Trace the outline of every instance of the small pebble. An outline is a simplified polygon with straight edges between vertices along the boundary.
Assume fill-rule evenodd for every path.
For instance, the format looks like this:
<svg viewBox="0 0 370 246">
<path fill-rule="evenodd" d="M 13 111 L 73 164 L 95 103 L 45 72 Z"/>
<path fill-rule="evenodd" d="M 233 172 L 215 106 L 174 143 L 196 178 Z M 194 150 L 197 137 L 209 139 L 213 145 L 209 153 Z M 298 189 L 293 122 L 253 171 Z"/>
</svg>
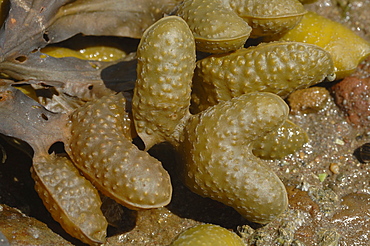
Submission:
<svg viewBox="0 0 370 246">
<path fill-rule="evenodd" d="M 329 170 L 334 174 L 339 174 L 339 169 L 340 169 L 338 164 L 336 163 L 331 163 L 329 167 Z"/>
<path fill-rule="evenodd" d="M 327 104 L 330 94 L 328 90 L 322 87 L 312 87 L 309 88 L 298 90 L 290 94 L 287 99 L 291 108 L 291 113 L 293 114 L 302 113 L 306 114 L 307 113 L 313 113 L 318 111 L 324 108 Z"/>
<path fill-rule="evenodd" d="M 366 78 L 362 79 L 355 77 L 347 77 L 332 87 L 331 88 L 336 104 L 347 114 L 349 122 L 355 125 L 362 126 L 366 127 L 370 125 L 370 86 L 370 78 Z"/>
</svg>

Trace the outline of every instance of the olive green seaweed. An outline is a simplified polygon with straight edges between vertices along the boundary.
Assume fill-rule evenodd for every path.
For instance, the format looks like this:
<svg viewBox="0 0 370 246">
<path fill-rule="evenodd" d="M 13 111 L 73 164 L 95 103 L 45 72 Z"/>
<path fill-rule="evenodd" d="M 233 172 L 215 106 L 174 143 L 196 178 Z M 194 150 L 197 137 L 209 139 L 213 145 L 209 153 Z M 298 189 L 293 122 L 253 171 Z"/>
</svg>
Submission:
<svg viewBox="0 0 370 246">
<path fill-rule="evenodd" d="M 302 147 L 304 144 L 308 142 L 308 137 L 305 131 L 300 127 L 289 120 L 286 120 L 283 125 L 279 127 L 276 131 L 273 131 L 263 136 L 253 144 L 253 154 L 262 159 L 280 159 L 289 154 L 291 154 Z"/>
<path fill-rule="evenodd" d="M 249 37 L 252 29 L 246 22 L 235 13 L 225 1 L 221 0 L 185 0 L 178 8 L 177 15 L 183 18 L 188 24 L 194 35 L 196 43 L 197 50 L 212 53 L 223 53 L 235 50 L 241 48 Z"/>
<path fill-rule="evenodd" d="M 168 16 L 160 20 L 155 23 L 145 31 L 139 45 L 137 54 L 138 58 L 137 73 L 137 77 L 132 104 L 134 121 L 137 132 L 145 144 L 146 150 L 154 145 L 161 142 L 172 139 L 176 128 L 184 117 L 189 114 L 190 99 L 192 78 L 195 65 L 195 45 L 194 38 L 188 26 L 184 20 L 176 16 Z"/>
<path fill-rule="evenodd" d="M 272 42 L 270 43 L 263 43 L 257 46 L 241 49 L 225 54 L 209 56 L 203 59 L 198 61 L 194 75 L 192 93 L 192 106 L 191 111 L 195 113 L 203 110 L 210 106 L 222 101 L 226 101 L 246 93 L 258 91 L 271 92 L 276 94 L 284 98 L 295 90 L 305 88 L 323 81 L 327 77 L 332 81 L 334 77 L 334 66 L 330 54 L 323 49 L 315 45 L 297 42 Z"/>
<path fill-rule="evenodd" d="M 279 33 L 285 32 L 295 27 L 300 21 L 305 13 L 307 12 L 301 3 L 297 0 L 230 0 L 226 0 L 234 11 L 252 27 L 251 38 L 255 38 L 265 36 L 270 36 Z"/>
<path fill-rule="evenodd" d="M 135 125 L 148 150 L 152 145 L 165 141 L 170 142 L 181 155 L 181 177 L 189 189 L 198 194 L 219 201 L 232 207 L 250 221 L 264 224 L 270 222 L 287 208 L 287 194 L 284 186 L 278 177 L 261 158 L 266 159 L 280 158 L 297 150 L 308 140 L 303 130 L 286 119 L 290 109 L 280 96 L 269 92 L 243 91 L 231 96 L 226 84 L 216 82 L 231 77 L 227 73 L 240 73 L 239 77 L 245 76 L 244 70 L 252 71 L 255 80 L 268 81 L 275 80 L 273 92 L 286 95 L 292 90 L 323 79 L 333 71 L 332 63 L 326 52 L 316 46 L 296 43 L 276 43 L 260 45 L 256 48 L 244 49 L 227 54 L 214 55 L 198 62 L 197 76 L 201 70 L 202 61 L 208 59 L 216 62 L 202 62 L 213 76 L 204 76 L 212 79 L 214 83 L 209 82 L 209 86 L 220 85 L 220 94 L 228 94 L 221 100 L 217 100 L 196 114 L 190 114 L 189 110 L 191 79 L 193 67 L 189 58 L 186 62 L 185 76 L 181 76 L 184 69 L 161 69 L 167 65 L 167 60 L 172 63 L 177 55 L 180 61 L 182 56 L 194 58 L 195 45 L 188 49 L 189 40 L 183 39 L 184 45 L 177 45 L 164 41 L 180 35 L 190 30 L 179 17 L 166 17 L 147 29 L 139 46 L 138 59 L 138 77 L 133 99 L 133 113 Z M 310 73 L 309 69 L 316 68 L 309 61 L 308 54 L 314 57 L 315 62 L 323 66 Z M 164 25 L 175 27 L 163 32 Z M 165 56 L 163 52 L 175 54 Z M 234 55 L 240 52 L 247 55 Z M 236 57 L 235 61 L 228 57 Z M 243 88 L 243 84 L 235 85 Z M 168 75 L 171 79 L 164 79 Z M 167 47 L 174 48 L 169 51 Z M 223 56 L 227 62 L 222 61 Z M 199 96 L 205 96 L 208 92 Z M 267 82 L 263 82 L 266 87 Z"/>
<path fill-rule="evenodd" d="M 70 143 L 67 147 L 67 151 L 78 169 L 105 195 L 115 200 L 119 203 L 131 209 L 152 208 L 161 207 L 167 205 L 170 201 L 172 193 L 172 188 L 169 175 L 158 160 L 150 156 L 147 152 L 139 150 L 132 142 L 130 131 L 130 119 L 125 109 L 125 99 L 122 94 L 117 94 L 103 97 L 94 101 L 89 102 L 79 108 L 72 114 L 71 121 L 71 138 Z"/>
<path fill-rule="evenodd" d="M 245 245 L 239 236 L 232 232 L 220 226 L 209 224 L 205 224 L 201 225 L 198 225 L 191 228 L 182 233 L 175 239 L 170 246 L 243 246 Z"/>
<path fill-rule="evenodd" d="M 56 221 L 58 221 L 65 230 L 71 235 L 90 245 L 101 245 L 105 240 L 107 228 L 108 224 L 100 208 L 102 203 L 99 194 L 92 184 L 82 176 L 67 157 L 62 157 L 51 154 L 52 155 L 36 156 L 33 161 L 33 165 L 31 169 L 32 176 L 35 181 L 35 189 L 42 199 L 45 206 Z"/>
<path fill-rule="evenodd" d="M 265 135 L 281 126 L 287 118 L 289 109 L 285 102 L 278 96 L 270 93 L 261 92 L 245 94 L 227 101 L 222 102 L 192 117 L 185 128 L 183 139 L 178 148 L 183 160 L 182 171 L 185 184 L 195 193 L 219 201 L 232 207 L 249 220 L 258 223 L 268 223 L 287 208 L 287 194 L 283 184 L 273 171 L 252 153 L 253 145 L 260 137 Z"/>
</svg>

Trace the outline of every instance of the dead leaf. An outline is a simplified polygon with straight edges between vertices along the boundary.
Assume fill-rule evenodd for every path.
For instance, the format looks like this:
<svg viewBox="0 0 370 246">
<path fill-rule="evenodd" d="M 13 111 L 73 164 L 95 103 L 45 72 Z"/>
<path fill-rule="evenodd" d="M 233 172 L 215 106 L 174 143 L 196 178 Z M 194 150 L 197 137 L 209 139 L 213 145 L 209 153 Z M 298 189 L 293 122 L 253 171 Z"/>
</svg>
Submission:
<svg viewBox="0 0 370 246">
<path fill-rule="evenodd" d="M 55 58 L 40 53 L 39 49 L 51 43 L 62 41 L 79 33 L 87 35 L 105 35 L 139 37 L 146 28 L 167 13 L 170 13 L 181 0 L 163 0 L 159 1 L 149 0 L 110 0 L 106 1 L 94 0 L 79 0 L 75 1 L 65 0 L 60 1 L 40 0 L 10 0 L 10 10 L 4 26 L 0 33 L 0 72 L 16 80 L 58 81 L 64 83 L 59 92 L 89 100 L 94 97 L 100 97 L 111 92 L 106 85 L 117 90 L 127 90 L 132 89 L 135 78 L 135 63 L 125 62 L 118 63 L 114 62 L 109 63 L 105 62 L 89 61 L 69 57 L 63 58 Z M 125 74 L 129 74 L 129 78 L 124 78 Z"/>
<path fill-rule="evenodd" d="M 6 60 L 0 63 L 0 71 L 17 80 L 57 81 L 63 84 L 59 91 L 88 100 L 95 96 L 99 97 L 104 95 L 110 91 L 105 86 L 100 76 L 101 70 L 110 65 L 114 64 L 113 62 L 109 63 L 81 60 L 73 57 L 59 58 L 48 56 L 37 51 L 26 56 L 25 55 L 23 61 L 11 60 Z"/>
<path fill-rule="evenodd" d="M 29 54 L 33 50 L 46 46 L 50 41 L 45 30 L 49 25 L 49 20 L 54 17 L 61 6 L 71 1 L 72 0 L 10 0 L 10 7 L 9 14 L 0 33 L 0 61 L 7 59 L 22 59 L 22 56 Z"/>
<path fill-rule="evenodd" d="M 106 36 L 119 36 L 139 38 L 145 29 L 163 16 L 172 12 L 181 0 L 109 0 L 105 1 L 95 0 L 10 0 L 10 10 L 3 29 L 0 34 L 0 61 L 11 58 L 15 59 L 19 59 L 33 51 L 52 43 L 60 42 L 80 33 L 85 35 Z"/>
<path fill-rule="evenodd" d="M 1 118 L 0 133 L 12 137 L 25 141 L 32 147 L 36 155 L 42 155 L 46 154 L 50 146 L 54 143 L 59 141 L 63 142 L 69 133 L 67 126 L 68 115 L 64 114 L 59 114 L 53 113 L 47 110 L 40 104 L 13 87 L 9 81 L 1 80 L 0 83 L 0 112 Z"/>
<path fill-rule="evenodd" d="M 98 0 L 78 0 L 60 8 L 56 16 L 54 22 L 48 29 L 48 34 L 52 42 L 58 42 L 66 39 L 78 33 L 82 33 L 86 35 L 118 36 L 125 37 L 140 38 L 145 29 L 166 14 L 170 14 L 181 1 L 179 0 L 108 0 L 104 1 Z"/>
</svg>

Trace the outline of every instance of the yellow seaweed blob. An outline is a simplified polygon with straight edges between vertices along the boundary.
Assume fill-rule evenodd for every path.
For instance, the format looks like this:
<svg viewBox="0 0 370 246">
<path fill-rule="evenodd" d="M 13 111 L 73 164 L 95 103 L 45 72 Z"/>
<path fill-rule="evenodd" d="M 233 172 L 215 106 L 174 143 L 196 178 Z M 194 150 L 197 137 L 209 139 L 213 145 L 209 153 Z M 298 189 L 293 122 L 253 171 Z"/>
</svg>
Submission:
<svg viewBox="0 0 370 246">
<path fill-rule="evenodd" d="M 52 46 L 47 46 L 49 47 L 42 48 L 40 51 L 43 53 L 56 58 L 70 57 L 74 57 L 80 59 L 86 59 L 85 56 L 84 56 L 77 51 L 72 49 L 62 47 Z"/>
<path fill-rule="evenodd" d="M 285 41 L 305 42 L 306 43 L 314 44 L 323 48 L 331 54 L 334 64 L 337 70 L 336 75 L 337 79 L 343 78 L 354 72 L 359 63 L 365 59 L 370 53 L 370 43 L 357 35 L 353 31 L 339 23 L 331 20 L 312 12 L 309 12 L 304 15 L 301 21 L 297 26 L 280 37 L 279 39 Z"/>
<path fill-rule="evenodd" d="M 82 48 L 78 50 L 68 48 L 64 47 L 54 46 L 48 46 L 41 49 L 41 52 L 50 56 L 57 58 L 70 57 L 74 57 L 80 59 L 85 60 L 106 61 L 104 62 L 114 61 L 126 57 L 126 52 L 118 48 L 114 47 L 100 45 L 98 46 L 90 46 Z"/>
<path fill-rule="evenodd" d="M 202 224 L 204 225 L 199 225 L 191 228 L 181 234 L 170 246 L 241 246 L 245 245 L 241 239 L 234 233 L 220 226 L 209 224 Z"/>
<path fill-rule="evenodd" d="M 91 60 L 106 61 L 113 61 L 126 57 L 126 52 L 116 47 L 112 47 L 108 46 L 99 45 L 97 46 L 90 46 L 79 50 L 79 53 L 85 57 L 85 59 Z"/>
</svg>

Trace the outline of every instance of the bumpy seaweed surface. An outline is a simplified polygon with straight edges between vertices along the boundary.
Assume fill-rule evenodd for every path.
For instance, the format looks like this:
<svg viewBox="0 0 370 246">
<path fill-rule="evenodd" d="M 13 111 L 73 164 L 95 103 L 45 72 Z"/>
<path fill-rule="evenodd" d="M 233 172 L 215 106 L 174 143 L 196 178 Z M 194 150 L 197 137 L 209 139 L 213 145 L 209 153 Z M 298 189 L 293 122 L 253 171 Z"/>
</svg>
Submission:
<svg viewBox="0 0 370 246">
<path fill-rule="evenodd" d="M 35 158 L 32 169 L 32 174 L 35 181 L 35 188 L 41 198 L 55 220 L 59 222 L 67 232 L 86 243 L 93 245 L 99 245 L 105 241 L 106 231 L 108 224 L 100 209 L 102 203 L 98 193 L 91 183 L 81 176 L 70 160 L 65 157 L 60 157 L 53 155 Z"/>
<path fill-rule="evenodd" d="M 285 188 L 277 176 L 256 157 L 252 153 L 253 142 L 265 134 L 278 128 L 286 119 L 288 112 L 288 107 L 280 97 L 269 93 L 250 93 L 219 104 L 193 117 L 185 129 L 185 136 L 178 149 L 181 153 L 184 160 L 183 169 L 183 177 L 187 186 L 196 193 L 222 202 L 233 207 L 240 213 L 249 220 L 260 223 L 267 223 L 286 209 L 287 201 Z"/>
<path fill-rule="evenodd" d="M 195 72 L 192 97 L 192 112 L 198 112 L 221 101 L 225 101 L 245 93 L 256 91 L 262 91 L 271 92 L 283 97 L 285 97 L 295 90 L 308 87 L 322 81 L 329 76 L 334 75 L 334 66 L 330 54 L 317 46 L 313 45 L 296 42 L 274 42 L 270 43 L 265 43 L 226 54 L 209 56 L 197 62 L 197 66 Z"/>
<path fill-rule="evenodd" d="M 193 73 L 186 62 L 181 71 L 170 65 L 174 56 L 164 59 L 164 54 L 171 53 L 175 55 L 185 53 L 185 58 L 195 53 L 195 45 L 192 50 L 186 45 L 177 45 L 166 41 L 178 36 L 188 29 L 178 17 L 166 17 L 156 23 L 145 32 L 139 47 L 138 85 L 135 89 L 133 100 L 133 111 L 134 119 L 138 133 L 148 148 L 155 143 L 166 141 L 172 143 L 181 154 L 183 163 L 182 177 L 189 188 L 202 196 L 209 197 L 233 207 L 246 218 L 254 222 L 267 223 L 284 211 L 287 205 L 286 191 L 279 178 L 252 153 L 253 148 L 260 149 L 260 155 L 264 155 L 263 151 L 273 147 L 281 155 L 291 153 L 301 146 L 307 139 L 301 129 L 293 134 L 294 125 L 290 124 L 288 128 L 292 130 L 277 129 L 285 122 L 288 112 L 288 107 L 279 96 L 269 93 L 246 93 L 227 101 L 218 104 L 196 115 L 189 115 L 190 90 L 191 84 L 187 75 Z M 294 138 L 299 139 L 297 146 L 284 145 L 292 142 Z M 257 139 L 265 143 L 261 146 L 253 145 Z M 280 136 L 282 143 L 272 141 L 275 136 Z M 261 136 L 268 135 L 273 131 L 277 131 L 269 137 L 261 140 Z M 279 44 L 273 44 L 271 48 L 279 49 Z M 166 79 L 167 75 L 173 76 L 175 80 Z M 167 26 L 179 27 L 166 30 Z M 290 139 L 285 138 L 284 134 L 291 135 Z M 295 48 L 295 44 L 285 50 Z M 187 44 L 188 40 L 184 38 L 183 42 Z M 173 89 L 175 83 L 177 83 L 176 90 Z M 158 46 L 163 42 L 167 45 Z M 280 55 L 285 52 L 275 52 Z M 274 158 L 272 152 L 269 157 Z M 300 139 L 301 132 L 304 137 Z M 183 70 L 185 76 L 181 76 Z M 184 93 L 182 98 L 179 94 Z"/>
<path fill-rule="evenodd" d="M 229 3 L 232 9 L 252 27 L 251 37 L 256 38 L 256 37 L 267 36 L 288 31 L 289 30 L 299 23 L 306 11 L 302 4 L 296 0 L 271 0 L 267 1 L 255 0 L 251 0 L 247 1 L 243 0 L 229 0 Z"/>
<path fill-rule="evenodd" d="M 235 234 L 222 227 L 215 225 L 207 224 L 199 225 L 189 229 L 181 234 L 170 246 L 184 246 L 204 245 L 225 246 L 243 246 L 244 244 L 240 238 Z"/>
<path fill-rule="evenodd" d="M 179 17 L 171 16 L 162 19 L 154 24 L 144 33 L 138 48 L 138 54 L 137 78 L 133 101 L 133 113 L 136 130 L 145 144 L 146 149 L 150 149 L 155 144 L 171 139 L 177 126 L 184 117 L 189 114 L 190 97 L 192 77 L 195 64 L 195 44 L 193 36 L 185 21 Z"/>
<path fill-rule="evenodd" d="M 252 28 L 229 7 L 227 2 L 220 0 L 211 1 L 205 0 L 186 0 L 179 7 L 177 14 L 187 22 L 194 35 L 197 46 L 197 50 L 205 52 L 216 53 L 223 53 L 241 48 L 249 37 L 252 30 Z"/>
<path fill-rule="evenodd" d="M 130 134 L 127 133 L 129 126 L 129 119 L 125 109 L 125 98 L 120 94 L 108 97 L 104 97 L 97 101 L 91 102 L 76 110 L 71 119 L 72 122 L 71 129 L 72 134 L 69 149 L 72 159 L 84 174 L 103 194 L 132 209 L 161 207 L 168 204 L 171 198 L 172 189 L 169 175 L 163 168 L 160 162 L 144 151 L 139 150 L 136 146 L 132 144 Z"/>
</svg>

